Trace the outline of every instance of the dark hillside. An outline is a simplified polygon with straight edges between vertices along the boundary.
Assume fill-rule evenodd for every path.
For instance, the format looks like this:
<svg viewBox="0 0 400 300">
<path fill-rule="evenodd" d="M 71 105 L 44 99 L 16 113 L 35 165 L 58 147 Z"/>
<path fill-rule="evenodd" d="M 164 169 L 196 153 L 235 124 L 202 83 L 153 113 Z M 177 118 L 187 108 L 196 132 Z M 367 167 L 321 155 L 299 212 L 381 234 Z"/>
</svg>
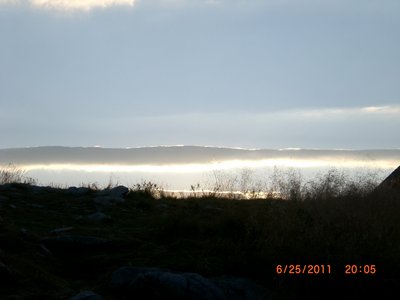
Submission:
<svg viewBox="0 0 400 300">
<path fill-rule="evenodd" d="M 154 198 L 152 189 L 130 190 L 122 186 L 104 190 L 85 188 L 61 189 L 20 184 L 0 185 L 0 259 L 0 299 L 69 299 L 82 291 L 89 291 L 75 299 L 292 299 L 302 295 L 317 299 L 335 295 L 344 298 L 367 296 L 369 292 L 378 291 L 383 299 L 397 289 L 400 283 L 400 194 L 386 191 L 363 195 L 343 196 L 321 200 L 288 201 L 275 199 L 259 200 L 229 200 L 210 196 L 179 199 L 168 197 Z M 96 293 L 104 298 L 94 298 Z"/>
</svg>

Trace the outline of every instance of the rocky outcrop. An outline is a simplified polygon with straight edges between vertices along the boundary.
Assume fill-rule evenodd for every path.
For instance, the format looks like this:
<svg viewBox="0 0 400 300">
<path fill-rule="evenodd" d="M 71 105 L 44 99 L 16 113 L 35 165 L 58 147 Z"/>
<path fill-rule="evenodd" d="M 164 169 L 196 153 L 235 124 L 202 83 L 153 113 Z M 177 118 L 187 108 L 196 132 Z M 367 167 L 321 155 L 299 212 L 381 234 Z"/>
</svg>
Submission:
<svg viewBox="0 0 400 300">
<path fill-rule="evenodd" d="M 252 281 L 246 278 L 241 278 L 229 276 L 224 276 L 220 277 L 211 279 L 224 293 L 227 299 L 232 300 L 268 299 L 269 297 L 270 291 L 266 290 L 265 288 L 261 287 Z"/>
<path fill-rule="evenodd" d="M 106 196 L 115 197 L 119 197 L 123 198 L 129 191 L 129 190 L 127 187 L 123 186 L 118 186 L 110 189 L 106 189 L 102 190 L 97 193 L 100 196 Z"/>
<path fill-rule="evenodd" d="M 69 299 L 72 300 L 103 300 L 105 299 L 101 296 L 91 291 L 83 291 L 79 293 L 71 298 Z"/>
<path fill-rule="evenodd" d="M 197 274 L 191 273 L 181 273 L 173 272 L 156 268 L 128 267 L 123 267 L 114 272 L 111 280 L 110 287 L 120 292 L 130 295 L 136 299 L 211 299 L 220 300 L 225 299 L 223 292 L 213 283 L 209 280 Z"/>
<path fill-rule="evenodd" d="M 84 217 L 84 220 L 95 223 L 109 223 L 113 221 L 111 217 L 99 211 L 92 214 L 90 214 Z"/>
<path fill-rule="evenodd" d="M 97 195 L 94 199 L 95 204 L 103 206 L 106 206 L 125 202 L 125 201 L 124 197 L 128 194 L 129 190 L 127 187 L 123 186 L 118 186 L 111 189 L 105 189 L 98 192 L 97 191 Z"/>
<path fill-rule="evenodd" d="M 75 196 L 83 196 L 89 193 L 90 189 L 85 187 L 76 187 L 72 186 L 74 187 L 69 187 L 66 191 L 67 194 Z"/>
<path fill-rule="evenodd" d="M 195 273 L 190 273 L 176 272 L 165 269 L 145 267 L 122 267 L 114 272 L 111 279 L 110 286 L 116 293 L 127 295 L 135 299 L 190 299 L 217 300 L 226 300 L 231 299 L 235 300 L 266 299 L 268 294 L 266 290 L 247 279 L 230 277 L 224 277 L 213 279 L 209 279 Z"/>
</svg>

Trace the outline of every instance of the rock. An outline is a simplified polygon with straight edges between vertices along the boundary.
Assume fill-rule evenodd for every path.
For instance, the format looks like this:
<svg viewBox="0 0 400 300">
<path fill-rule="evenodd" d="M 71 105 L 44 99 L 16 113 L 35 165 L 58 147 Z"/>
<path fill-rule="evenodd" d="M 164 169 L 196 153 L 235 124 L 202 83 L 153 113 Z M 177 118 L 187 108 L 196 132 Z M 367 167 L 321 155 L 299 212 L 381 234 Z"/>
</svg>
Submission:
<svg viewBox="0 0 400 300">
<path fill-rule="evenodd" d="M 108 196 L 122 198 L 129 192 L 129 189 L 127 187 L 123 186 L 118 186 L 111 189 L 106 189 L 98 192 L 98 195 L 101 196 Z"/>
<path fill-rule="evenodd" d="M 95 204 L 102 205 L 112 205 L 117 203 L 121 203 L 125 202 L 125 199 L 121 197 L 109 196 L 97 196 L 99 197 L 95 197 L 94 200 Z"/>
<path fill-rule="evenodd" d="M 125 201 L 124 197 L 129 191 L 128 187 L 122 186 L 118 186 L 111 189 L 107 189 L 97 192 L 97 197 L 94 198 L 94 202 L 99 205 L 112 205 L 118 203 L 122 203 Z"/>
<path fill-rule="evenodd" d="M 263 287 L 259 286 L 249 279 L 225 276 L 221 277 L 212 279 L 213 282 L 224 291 L 224 293 L 228 299 L 235 300 L 243 300 L 262 299 L 266 299 L 271 298 L 271 292 Z"/>
<path fill-rule="evenodd" d="M 70 298 L 70 300 L 103 300 L 105 299 L 101 296 L 91 291 L 83 291 Z"/>
<path fill-rule="evenodd" d="M 112 218 L 105 214 L 101 212 L 97 212 L 86 216 L 85 219 L 92 222 L 104 223 L 111 222 L 112 220 Z"/>
<path fill-rule="evenodd" d="M 75 228 L 73 227 L 63 227 L 61 228 L 57 228 L 51 231 L 50 232 L 50 233 L 55 234 L 57 234 L 72 230 L 73 229 Z"/>
<path fill-rule="evenodd" d="M 110 287 L 118 292 L 129 295 L 138 299 L 194 299 L 217 300 L 227 299 L 220 288 L 216 286 L 213 282 L 205 278 L 198 274 L 192 273 L 184 273 L 174 272 L 166 270 L 154 268 L 136 267 L 122 267 L 114 272 L 111 279 Z"/>
<path fill-rule="evenodd" d="M 76 187 L 72 186 L 74 187 L 69 187 L 66 191 L 66 193 L 75 196 L 82 196 L 87 194 L 90 190 L 89 188 L 83 187 Z"/>
</svg>

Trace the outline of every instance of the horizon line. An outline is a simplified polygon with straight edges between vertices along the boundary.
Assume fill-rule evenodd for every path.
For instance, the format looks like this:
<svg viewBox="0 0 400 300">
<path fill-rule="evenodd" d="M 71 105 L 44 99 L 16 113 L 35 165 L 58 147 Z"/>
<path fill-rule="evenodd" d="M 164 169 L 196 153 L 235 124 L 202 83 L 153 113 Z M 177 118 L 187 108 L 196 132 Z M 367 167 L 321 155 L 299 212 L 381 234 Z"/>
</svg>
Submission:
<svg viewBox="0 0 400 300">
<path fill-rule="evenodd" d="M 85 146 L 76 146 L 54 145 L 23 146 L 17 147 L 12 147 L 0 148 L 0 150 L 30 149 L 39 148 L 71 148 L 94 149 L 117 150 L 144 149 L 142 148 L 175 148 L 194 147 L 203 148 L 226 149 L 238 150 L 255 151 L 265 150 L 284 151 L 299 151 L 303 150 L 324 151 L 363 151 L 400 150 L 400 147 L 384 148 L 321 148 L 312 147 L 308 148 L 297 147 L 269 148 L 256 148 L 250 147 L 228 146 L 205 145 L 193 144 L 164 144 L 159 145 L 152 145 L 136 146 L 114 147 L 103 146 L 99 145 Z"/>
</svg>

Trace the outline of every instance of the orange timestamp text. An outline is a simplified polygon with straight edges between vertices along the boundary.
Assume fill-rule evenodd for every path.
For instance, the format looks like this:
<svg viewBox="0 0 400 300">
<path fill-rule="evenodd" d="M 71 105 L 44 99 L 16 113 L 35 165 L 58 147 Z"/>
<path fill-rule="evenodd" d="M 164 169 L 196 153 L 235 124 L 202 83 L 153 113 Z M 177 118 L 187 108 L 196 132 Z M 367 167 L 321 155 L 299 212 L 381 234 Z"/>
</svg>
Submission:
<svg viewBox="0 0 400 300">
<path fill-rule="evenodd" d="M 331 265 L 329 264 L 303 264 L 305 265 L 297 264 L 286 264 L 280 265 L 280 264 L 276 266 L 276 274 L 281 275 L 289 274 L 290 275 L 310 275 L 327 274 L 331 274 Z"/>
<path fill-rule="evenodd" d="M 333 267 L 329 264 L 278 264 L 275 269 L 276 275 L 317 275 L 332 274 Z M 346 264 L 342 270 L 341 273 L 345 275 L 372 275 L 377 274 L 377 268 L 375 264 Z M 338 272 L 339 267 L 334 269 Z"/>
<path fill-rule="evenodd" d="M 345 275 L 354 275 L 358 274 L 369 275 L 373 275 L 377 273 L 377 269 L 375 264 L 366 264 L 362 265 L 356 264 L 346 264 L 345 267 Z"/>
</svg>

